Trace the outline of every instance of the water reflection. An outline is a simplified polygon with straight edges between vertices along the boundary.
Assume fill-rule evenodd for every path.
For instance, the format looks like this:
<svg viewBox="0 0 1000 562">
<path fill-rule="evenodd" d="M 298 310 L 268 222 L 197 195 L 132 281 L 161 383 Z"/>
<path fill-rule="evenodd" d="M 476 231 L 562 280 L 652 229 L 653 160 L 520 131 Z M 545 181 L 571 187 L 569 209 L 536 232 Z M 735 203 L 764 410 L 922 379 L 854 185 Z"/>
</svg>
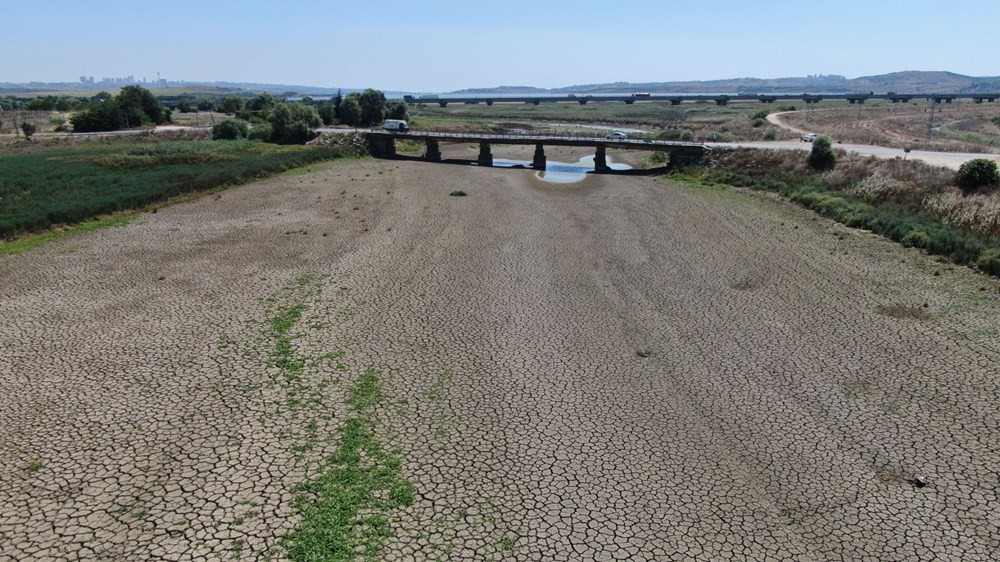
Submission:
<svg viewBox="0 0 1000 562">
<path fill-rule="evenodd" d="M 587 173 L 594 173 L 594 156 L 587 156 L 582 158 L 576 163 L 567 163 L 555 161 L 547 161 L 546 170 L 537 172 L 536 176 L 543 180 L 556 183 L 567 183 L 578 182 L 585 178 Z M 493 162 L 495 167 L 520 168 L 531 169 L 531 161 L 523 161 L 495 158 Z M 613 170 L 628 170 L 632 168 L 625 164 L 612 162 L 608 157 L 608 165 Z"/>
</svg>

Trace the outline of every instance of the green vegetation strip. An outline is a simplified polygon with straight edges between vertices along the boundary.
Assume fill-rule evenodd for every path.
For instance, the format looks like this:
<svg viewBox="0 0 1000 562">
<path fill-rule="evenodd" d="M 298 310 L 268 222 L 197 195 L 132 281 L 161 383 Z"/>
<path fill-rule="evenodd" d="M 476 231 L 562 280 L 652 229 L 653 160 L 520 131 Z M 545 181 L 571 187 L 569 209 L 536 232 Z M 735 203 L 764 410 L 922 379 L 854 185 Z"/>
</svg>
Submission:
<svg viewBox="0 0 1000 562">
<path fill-rule="evenodd" d="M 300 561 L 376 560 L 386 538 L 391 536 L 389 513 L 396 508 L 412 505 L 414 498 L 414 489 L 401 475 L 401 461 L 381 446 L 375 432 L 374 408 L 382 399 L 379 373 L 370 369 L 356 381 L 349 398 L 350 416 L 339 431 L 340 442 L 336 451 L 326 459 L 318 477 L 297 487 L 296 507 L 302 518 L 297 528 L 285 537 L 284 546 L 290 559 Z"/>
<path fill-rule="evenodd" d="M 379 372 L 371 368 L 354 381 L 347 402 L 349 415 L 337 432 L 334 452 L 321 461 L 313 479 L 295 486 L 295 506 L 301 518 L 296 528 L 282 539 L 281 546 L 289 559 L 297 561 L 338 561 L 377 560 L 385 539 L 392 535 L 390 513 L 397 508 L 411 505 L 414 500 L 414 488 L 402 477 L 401 462 L 396 453 L 383 447 L 377 435 L 376 407 L 384 400 Z M 276 308 L 269 322 L 274 348 L 271 355 L 272 364 L 279 369 L 289 395 L 288 406 L 294 409 L 304 407 L 300 399 L 307 385 L 308 366 L 314 363 L 297 354 L 294 344 L 294 330 L 308 308 L 303 301 Z M 300 278 L 292 294 L 305 299 L 318 291 L 317 278 L 308 275 Z M 306 425 L 306 437 L 309 443 L 296 445 L 298 452 L 310 449 L 317 440 L 315 421 Z M 344 354 L 337 352 L 318 359 L 339 358 Z"/>
<path fill-rule="evenodd" d="M 974 266 L 991 275 L 1000 276 L 1000 240 L 992 236 L 966 231 L 944 223 L 940 220 L 926 215 L 910 212 L 900 205 L 888 202 L 875 205 L 855 198 L 845 191 L 829 189 L 821 184 L 804 179 L 786 177 L 760 176 L 697 167 L 683 170 L 675 177 L 692 181 L 728 185 L 778 193 L 790 200 L 850 227 L 866 229 L 907 246 L 917 247 L 952 260 L 957 263 Z"/>
<path fill-rule="evenodd" d="M 267 175 L 344 155 L 342 148 L 331 146 L 283 146 L 247 141 L 144 141 L 139 143 L 122 141 L 112 143 L 92 142 L 50 145 L 22 145 L 0 154 L 0 240 L 8 240 L 25 233 L 42 231 L 54 225 L 80 223 L 105 214 L 138 208 L 181 195 L 244 182 Z"/>
</svg>

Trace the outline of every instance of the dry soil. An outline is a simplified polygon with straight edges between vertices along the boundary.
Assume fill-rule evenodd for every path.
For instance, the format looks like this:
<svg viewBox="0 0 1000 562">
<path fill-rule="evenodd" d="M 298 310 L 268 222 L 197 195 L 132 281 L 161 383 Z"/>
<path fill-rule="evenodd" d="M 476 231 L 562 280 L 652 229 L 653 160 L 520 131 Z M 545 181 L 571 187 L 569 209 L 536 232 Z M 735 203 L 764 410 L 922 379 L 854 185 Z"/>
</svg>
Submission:
<svg viewBox="0 0 1000 562">
<path fill-rule="evenodd" d="M 999 315 L 997 283 L 770 199 L 724 189 L 695 187 L 636 177 L 600 176 L 575 184 L 544 184 L 530 171 L 399 161 L 337 162 L 147 214 L 129 226 L 84 235 L 18 256 L 0 258 L 0 559 L 203 560 L 264 558 L 296 522 L 291 492 L 334 447 L 351 382 L 369 367 L 382 372 L 385 400 L 378 410 L 380 439 L 398 454 L 417 501 L 396 515 L 385 560 L 990 560 L 1000 550 Z M 268 320 L 292 306 L 304 311 L 291 332 L 296 356 L 306 358 L 301 380 L 288 381 L 274 365 L 275 335 Z"/>
</svg>

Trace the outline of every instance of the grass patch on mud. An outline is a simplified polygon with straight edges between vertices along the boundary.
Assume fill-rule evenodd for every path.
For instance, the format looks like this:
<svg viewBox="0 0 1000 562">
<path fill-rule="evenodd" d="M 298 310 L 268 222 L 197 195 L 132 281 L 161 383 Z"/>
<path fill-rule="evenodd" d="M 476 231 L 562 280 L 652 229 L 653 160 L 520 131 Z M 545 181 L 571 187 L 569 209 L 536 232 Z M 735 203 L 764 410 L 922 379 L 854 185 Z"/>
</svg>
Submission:
<svg viewBox="0 0 1000 562">
<path fill-rule="evenodd" d="M 306 423 L 292 449 L 298 454 L 305 454 L 317 445 L 330 447 L 325 457 L 306 461 L 315 467 L 309 471 L 312 477 L 294 487 L 296 512 L 301 517 L 296 527 L 281 539 L 280 548 L 287 559 L 298 561 L 340 561 L 377 560 L 386 539 L 393 535 L 390 514 L 397 508 L 413 505 L 415 493 L 413 486 L 402 477 L 401 461 L 397 452 L 383 446 L 378 436 L 377 408 L 385 401 L 380 373 L 371 368 L 353 380 L 346 398 L 347 414 L 336 431 L 323 432 L 315 416 L 330 412 L 334 406 L 326 401 L 324 387 L 315 380 L 318 367 L 343 357 L 345 352 L 335 352 L 313 357 L 303 355 L 294 341 L 319 326 L 308 321 L 320 310 L 316 308 L 321 290 L 321 277 L 304 274 L 280 296 L 272 298 L 267 326 L 273 346 L 269 363 L 278 370 L 280 383 L 288 398 L 283 406 L 294 414 L 292 418 Z M 336 363 L 337 373 L 348 369 Z M 319 393 L 315 400 L 308 398 L 311 393 Z"/>
<path fill-rule="evenodd" d="M 9 240 L 26 233 L 43 231 L 55 225 L 81 223 L 102 215 L 135 209 L 183 195 L 241 183 L 271 174 L 344 155 L 344 149 L 337 146 L 281 146 L 249 141 L 168 141 L 143 140 L 128 142 L 40 145 L 23 145 L 0 153 L 0 240 Z"/>
<path fill-rule="evenodd" d="M 339 431 L 339 443 L 336 451 L 325 460 L 318 476 L 296 487 L 296 508 L 302 517 L 298 526 L 284 538 L 283 545 L 289 558 L 298 561 L 322 561 L 376 560 L 386 537 L 392 536 L 389 513 L 396 508 L 412 505 L 415 493 L 411 484 L 402 478 L 400 458 L 383 448 L 377 437 L 374 409 L 382 399 L 380 375 L 371 368 L 355 381 L 348 401 L 350 415 Z"/>
</svg>

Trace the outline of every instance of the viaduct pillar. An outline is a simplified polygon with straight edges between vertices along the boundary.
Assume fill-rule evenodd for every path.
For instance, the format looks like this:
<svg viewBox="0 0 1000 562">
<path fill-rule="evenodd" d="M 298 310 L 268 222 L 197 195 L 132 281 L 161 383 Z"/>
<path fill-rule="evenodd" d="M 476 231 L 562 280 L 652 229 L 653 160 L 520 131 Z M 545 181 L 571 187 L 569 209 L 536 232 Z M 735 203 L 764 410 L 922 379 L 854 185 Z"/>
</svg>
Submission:
<svg viewBox="0 0 1000 562">
<path fill-rule="evenodd" d="M 546 158 L 544 153 L 544 149 L 542 144 L 536 144 L 536 146 L 532 163 L 533 168 L 537 170 L 546 170 Z"/>
<path fill-rule="evenodd" d="M 480 166 L 493 166 L 493 157 L 491 152 L 491 148 L 489 142 L 481 141 L 480 144 L 480 150 L 478 158 L 478 162 Z"/>
</svg>

